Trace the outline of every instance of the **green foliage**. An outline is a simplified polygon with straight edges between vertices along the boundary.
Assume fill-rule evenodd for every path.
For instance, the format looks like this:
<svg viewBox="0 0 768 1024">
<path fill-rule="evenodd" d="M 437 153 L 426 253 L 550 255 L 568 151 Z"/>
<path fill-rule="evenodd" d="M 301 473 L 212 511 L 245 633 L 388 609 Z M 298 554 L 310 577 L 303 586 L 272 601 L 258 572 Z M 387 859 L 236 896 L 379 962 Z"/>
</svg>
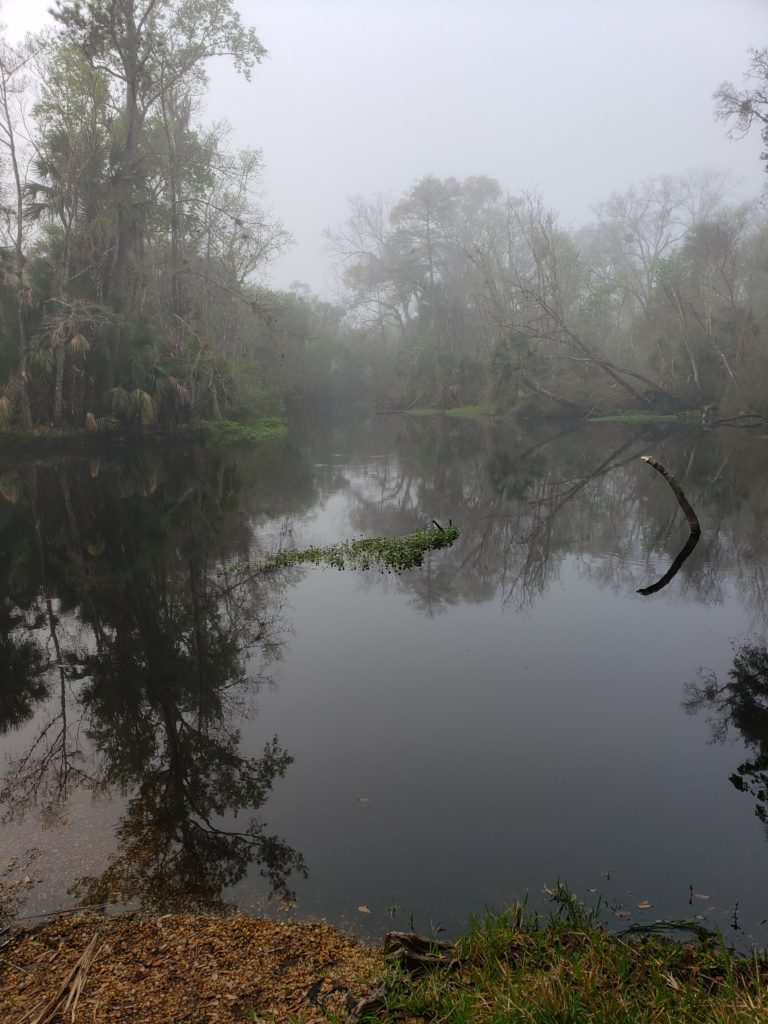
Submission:
<svg viewBox="0 0 768 1024">
<path fill-rule="evenodd" d="M 560 884 L 551 895 L 559 910 L 545 921 L 521 904 L 473 921 L 469 932 L 457 941 L 453 957 L 414 978 L 393 968 L 386 979 L 385 1007 L 370 1021 L 439 1020 L 445 1024 L 553 1024 L 559 1022 L 602 1024 L 692 1024 L 751 1024 L 768 1014 L 767 962 L 761 958 L 740 958 L 728 952 L 716 937 L 695 929 L 704 938 L 699 944 L 678 942 L 650 931 L 633 939 L 609 933 L 599 925 L 595 912 L 584 907 Z"/>
<path fill-rule="evenodd" d="M 111 412 L 115 418 L 126 423 L 146 426 L 151 423 L 154 418 L 154 408 L 151 396 L 145 391 L 139 388 L 135 388 L 129 391 L 119 386 L 112 389 L 108 394 Z"/>
<path fill-rule="evenodd" d="M 233 380 L 227 406 L 227 417 L 231 420 L 247 422 L 263 419 L 278 419 L 283 415 L 284 411 L 281 389 L 277 383 L 271 383 L 266 378 L 266 369 L 269 365 L 268 359 L 247 358 L 238 363 L 237 373 Z"/>
<path fill-rule="evenodd" d="M 35 61 L 41 85 L 31 103 L 31 158 L 18 188 L 20 252 L 0 254 L 0 393 L 17 379 L 30 402 L 13 402 L 11 414 L 57 426 L 95 422 L 106 414 L 134 427 L 175 427 L 199 418 L 248 420 L 282 414 L 283 383 L 274 371 L 281 358 L 275 337 L 260 348 L 254 342 L 269 320 L 269 312 L 245 282 L 288 242 L 287 232 L 255 203 L 262 164 L 258 150 L 230 151 L 226 129 L 202 126 L 195 118 L 210 59 L 225 55 L 246 79 L 266 53 L 253 28 L 246 27 L 232 0 L 61 0 L 53 13 L 61 31 L 37 41 Z M 233 385 L 241 363 L 248 363 L 247 385 L 236 395 Z M 30 220 L 40 224 L 30 247 L 22 230 Z M 19 76 L 13 87 L 27 88 Z"/>
<path fill-rule="evenodd" d="M 281 551 L 266 562 L 266 568 L 283 568 L 308 563 L 318 565 L 324 564 L 341 570 L 354 568 L 367 570 L 372 567 L 399 572 L 408 569 L 420 567 L 428 551 L 452 546 L 460 534 L 458 528 L 452 525 L 443 528 L 435 524 L 413 534 L 402 537 L 386 537 L 364 538 L 324 547 L 311 547 L 306 549 Z"/>
<path fill-rule="evenodd" d="M 612 422 L 631 423 L 672 422 L 681 421 L 687 418 L 688 414 L 665 414 L 632 410 L 633 411 L 621 412 L 609 415 L 590 417 L 590 422 Z"/>
<path fill-rule="evenodd" d="M 445 409 L 429 407 L 414 407 L 405 411 L 406 415 L 413 417 L 449 416 L 454 418 L 473 419 L 479 418 L 490 415 L 493 412 L 489 404 L 477 404 Z"/>
<path fill-rule="evenodd" d="M 219 445 L 242 444 L 252 444 L 272 440 L 278 440 L 286 437 L 287 429 L 284 421 L 276 418 L 266 418 L 254 423 L 244 423 L 227 420 L 204 421 L 203 428 L 205 437 L 208 442 Z"/>
</svg>

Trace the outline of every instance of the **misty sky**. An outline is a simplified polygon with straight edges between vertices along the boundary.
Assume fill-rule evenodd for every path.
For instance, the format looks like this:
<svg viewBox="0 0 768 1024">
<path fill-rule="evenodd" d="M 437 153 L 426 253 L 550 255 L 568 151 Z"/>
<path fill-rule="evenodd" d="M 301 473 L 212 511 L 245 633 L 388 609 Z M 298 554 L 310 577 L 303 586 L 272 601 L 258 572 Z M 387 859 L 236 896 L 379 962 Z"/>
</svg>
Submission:
<svg viewBox="0 0 768 1024">
<path fill-rule="evenodd" d="M 270 56 L 247 84 L 221 62 L 212 66 L 207 118 L 230 120 L 237 144 L 263 149 L 265 202 L 293 234 L 297 244 L 271 269 L 270 282 L 280 288 L 300 279 L 323 293 L 333 287 L 321 231 L 343 220 L 348 195 L 399 194 L 427 172 L 448 178 L 487 174 L 512 191 L 536 186 L 568 225 L 588 222 L 592 204 L 646 177 L 707 166 L 732 173 L 742 182 L 734 198 L 757 197 L 764 183 L 759 137 L 729 143 L 723 125 L 714 123 L 712 93 L 724 78 L 741 83 L 750 48 L 768 45 L 768 2 L 762 0 L 359 0 L 236 0 L 245 22 L 255 27 Z M 44 25 L 50 0 L 1 0 L 0 13 L 11 38 Z"/>
</svg>

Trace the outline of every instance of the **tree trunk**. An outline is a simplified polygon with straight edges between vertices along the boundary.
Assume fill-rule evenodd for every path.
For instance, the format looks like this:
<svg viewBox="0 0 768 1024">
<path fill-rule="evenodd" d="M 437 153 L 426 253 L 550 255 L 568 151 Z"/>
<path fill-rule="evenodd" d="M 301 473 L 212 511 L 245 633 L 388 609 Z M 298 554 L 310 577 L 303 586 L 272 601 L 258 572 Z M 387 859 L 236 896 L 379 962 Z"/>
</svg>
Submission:
<svg viewBox="0 0 768 1024">
<path fill-rule="evenodd" d="M 55 350 L 55 375 L 54 398 L 54 426 L 58 429 L 62 429 L 63 425 L 63 391 L 65 363 L 65 339 L 60 333 Z"/>
<path fill-rule="evenodd" d="M 19 374 L 20 412 L 23 427 L 30 431 L 32 427 L 32 420 L 28 389 L 26 362 L 29 346 L 27 315 L 29 296 L 24 280 L 23 223 L 23 186 L 16 148 L 16 136 L 8 93 L 8 71 L 3 67 L 0 71 L 2 75 L 0 98 L 7 136 L 5 140 L 11 162 L 15 192 L 16 226 L 14 241 L 14 269 L 17 291 L 17 311 L 19 331 Z"/>
</svg>

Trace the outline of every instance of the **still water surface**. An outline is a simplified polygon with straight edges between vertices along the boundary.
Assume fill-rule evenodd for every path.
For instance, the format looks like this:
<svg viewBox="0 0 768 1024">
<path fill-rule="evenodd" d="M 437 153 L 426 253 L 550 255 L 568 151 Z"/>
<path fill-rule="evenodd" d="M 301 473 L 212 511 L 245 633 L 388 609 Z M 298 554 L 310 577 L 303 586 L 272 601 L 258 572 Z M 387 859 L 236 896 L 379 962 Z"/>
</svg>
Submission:
<svg viewBox="0 0 768 1024">
<path fill-rule="evenodd" d="M 323 917 L 365 935 L 396 927 L 460 929 L 468 916 L 526 895 L 537 908 L 559 878 L 590 903 L 601 893 L 610 925 L 702 915 L 740 943 L 767 943 L 768 690 L 766 540 L 768 441 L 746 433 L 604 424 L 565 433 L 554 425 L 527 431 L 491 423 L 385 418 L 341 426 L 296 426 L 287 441 L 258 451 L 176 449 L 49 464 L 5 465 L 0 480 L 0 701 L 3 821 L 0 864 L 35 849 L 23 914 L 70 904 L 125 900 L 155 909 L 233 905 L 250 912 Z M 403 575 L 310 567 L 263 574 L 257 564 L 276 549 L 379 534 L 398 535 L 450 517 L 461 529 L 460 541 Z M 639 459 L 653 453 L 677 476 L 700 516 L 703 538 L 672 581 L 650 597 L 636 593 L 661 578 L 686 540 L 686 522 L 667 484 Z"/>
</svg>

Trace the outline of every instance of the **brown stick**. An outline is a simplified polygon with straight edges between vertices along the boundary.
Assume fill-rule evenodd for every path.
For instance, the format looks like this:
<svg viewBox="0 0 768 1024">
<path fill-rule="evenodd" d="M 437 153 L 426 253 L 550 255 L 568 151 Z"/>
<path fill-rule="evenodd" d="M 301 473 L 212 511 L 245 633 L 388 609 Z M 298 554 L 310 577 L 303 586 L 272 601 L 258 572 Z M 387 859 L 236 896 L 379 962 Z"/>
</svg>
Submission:
<svg viewBox="0 0 768 1024">
<path fill-rule="evenodd" d="M 49 1024 L 58 1016 L 63 1015 L 71 1008 L 72 1019 L 84 985 L 86 975 L 97 953 L 97 943 L 100 932 L 96 932 L 92 937 L 87 947 L 76 963 L 70 970 L 54 995 L 41 1009 L 35 1008 L 22 1019 L 33 1024 Z"/>
<path fill-rule="evenodd" d="M 682 509 L 685 515 L 691 534 L 698 536 L 702 533 L 698 518 L 696 514 L 679 485 L 665 467 L 652 456 L 642 456 L 641 460 L 649 464 L 664 477 L 670 486 Z"/>
</svg>

